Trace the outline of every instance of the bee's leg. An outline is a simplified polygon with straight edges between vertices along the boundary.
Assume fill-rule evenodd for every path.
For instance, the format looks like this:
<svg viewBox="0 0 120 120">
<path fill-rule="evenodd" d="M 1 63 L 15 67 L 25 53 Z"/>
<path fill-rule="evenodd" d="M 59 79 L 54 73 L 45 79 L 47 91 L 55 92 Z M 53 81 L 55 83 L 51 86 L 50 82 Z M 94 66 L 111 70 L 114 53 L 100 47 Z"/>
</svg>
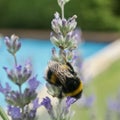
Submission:
<svg viewBox="0 0 120 120">
<path fill-rule="evenodd" d="M 63 92 L 61 88 L 60 93 L 58 97 L 59 98 L 61 99 L 63 96 Z"/>
<path fill-rule="evenodd" d="M 65 63 L 68 65 L 70 69 L 70 73 L 74 74 L 75 76 L 76 74 L 72 66 L 69 62 Z"/>
<path fill-rule="evenodd" d="M 74 71 L 73 67 L 72 66 L 69 62 L 66 62 L 67 65 Z"/>
</svg>

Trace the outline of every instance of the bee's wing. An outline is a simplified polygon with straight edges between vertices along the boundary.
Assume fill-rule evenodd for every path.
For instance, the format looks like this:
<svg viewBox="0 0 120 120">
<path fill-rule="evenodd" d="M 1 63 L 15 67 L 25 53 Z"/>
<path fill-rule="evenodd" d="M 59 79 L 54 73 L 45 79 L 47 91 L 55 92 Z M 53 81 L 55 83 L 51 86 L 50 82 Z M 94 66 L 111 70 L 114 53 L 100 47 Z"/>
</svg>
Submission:
<svg viewBox="0 0 120 120">
<path fill-rule="evenodd" d="M 60 83 L 65 87 L 66 78 L 70 78 L 74 76 L 69 72 L 69 71 L 67 67 L 68 66 L 60 65 L 62 64 L 55 62 L 57 63 L 51 62 L 50 65 L 49 69 L 58 77 Z"/>
</svg>

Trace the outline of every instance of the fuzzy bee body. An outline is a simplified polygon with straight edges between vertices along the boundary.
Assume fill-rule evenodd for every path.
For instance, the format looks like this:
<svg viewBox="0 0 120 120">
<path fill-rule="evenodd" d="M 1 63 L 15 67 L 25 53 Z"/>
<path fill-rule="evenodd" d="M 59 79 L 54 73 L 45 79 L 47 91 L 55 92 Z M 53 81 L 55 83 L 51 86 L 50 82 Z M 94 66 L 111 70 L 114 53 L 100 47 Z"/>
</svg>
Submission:
<svg viewBox="0 0 120 120">
<path fill-rule="evenodd" d="M 77 99 L 81 97 L 83 86 L 81 81 L 77 76 L 77 75 L 74 70 L 71 64 L 67 62 L 66 64 L 62 64 L 58 62 L 54 61 L 50 61 L 48 65 L 48 68 L 46 74 L 46 79 L 49 83 L 58 87 L 61 87 L 62 88 L 60 93 L 59 97 L 68 96 L 75 97 Z"/>
</svg>

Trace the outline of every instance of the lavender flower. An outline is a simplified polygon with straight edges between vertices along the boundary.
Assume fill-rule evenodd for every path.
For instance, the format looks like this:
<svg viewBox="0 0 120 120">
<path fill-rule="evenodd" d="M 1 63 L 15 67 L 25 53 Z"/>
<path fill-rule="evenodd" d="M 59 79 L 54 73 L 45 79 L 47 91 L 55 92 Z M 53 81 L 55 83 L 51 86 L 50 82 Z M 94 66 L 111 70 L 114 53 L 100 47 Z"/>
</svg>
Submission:
<svg viewBox="0 0 120 120">
<path fill-rule="evenodd" d="M 72 18 L 71 16 L 67 21 L 65 18 L 62 19 L 57 11 L 54 15 L 55 18 L 53 19 L 51 23 L 52 27 L 52 28 L 56 34 L 60 34 L 60 33 L 64 35 L 65 35 L 69 32 L 73 31 L 76 27 L 77 23 L 76 20 L 77 16 L 75 14 Z"/>
<path fill-rule="evenodd" d="M 61 33 L 60 27 L 61 29 L 62 26 L 62 21 L 58 12 L 57 11 L 54 15 L 55 18 L 53 19 L 51 23 L 52 27 L 52 29 L 55 30 L 53 31 L 57 33 Z"/>
<path fill-rule="evenodd" d="M 62 112 L 61 116 L 62 120 L 71 120 L 72 116 L 73 118 L 74 112 L 72 109 L 71 111 L 71 105 L 75 103 L 76 101 L 76 99 L 71 97 L 67 97 L 66 101 L 65 106 L 62 107 Z"/>
<path fill-rule="evenodd" d="M 15 66 L 15 68 L 10 70 L 6 67 L 4 67 L 4 69 L 6 72 L 9 79 L 13 82 L 19 85 L 23 84 L 26 80 L 28 80 L 32 73 L 31 68 L 30 70 L 27 66 L 29 65 L 24 66 L 24 68 L 22 68 L 22 65 L 17 65 L 19 66 Z"/>
<path fill-rule="evenodd" d="M 70 120 L 73 116 L 74 115 L 74 111 L 71 110 L 71 106 L 76 100 L 77 99 L 70 97 L 65 98 L 67 99 L 60 99 L 59 98 L 58 103 L 55 109 L 56 113 L 57 113 L 56 118 L 56 119 L 63 120 Z"/>
<path fill-rule="evenodd" d="M 32 78 L 28 81 L 28 83 L 31 91 L 37 90 L 36 89 L 39 85 L 41 83 L 37 80 L 37 76 L 36 76 Z"/>
<path fill-rule="evenodd" d="M 65 103 L 64 99 L 62 102 L 62 99 L 60 99 L 55 103 L 58 103 L 53 105 L 52 106 L 51 101 L 49 97 L 46 97 L 46 99 L 45 97 L 41 103 L 41 105 L 43 105 L 45 107 L 49 114 L 52 120 L 70 120 L 72 116 L 74 113 L 71 111 L 70 110 L 71 105 L 77 100 L 71 97 L 68 97 Z"/>
<path fill-rule="evenodd" d="M 46 109 L 52 120 L 56 120 L 55 112 L 53 111 L 53 107 L 51 103 L 51 101 L 49 97 L 47 97 L 43 98 L 43 101 L 41 102 L 41 106 L 42 104 Z"/>
<path fill-rule="evenodd" d="M 5 87 L 3 87 L 0 82 L 0 92 L 4 94 L 6 102 L 8 103 L 8 115 L 10 115 L 12 119 L 13 120 L 34 120 L 36 116 L 36 112 L 39 106 L 40 108 L 41 104 L 38 103 L 38 102 L 36 89 L 37 89 L 40 82 L 37 80 L 37 76 L 31 77 L 32 73 L 32 71 L 31 62 L 29 61 L 26 62 L 24 66 L 21 65 L 17 63 L 16 52 L 20 49 L 21 45 L 21 43 L 17 40 L 19 39 L 17 36 L 13 35 L 12 34 L 11 38 L 6 37 L 5 40 L 6 45 L 8 49 L 8 53 L 9 51 L 13 56 L 14 60 L 14 64 L 15 64 L 14 68 L 10 69 L 6 67 L 4 67 L 4 69 L 6 72 L 8 77 L 12 82 L 18 86 L 18 89 L 16 90 L 12 90 L 12 89 L 7 82 Z M 23 84 L 27 81 L 28 81 L 28 87 L 23 88 Z M 33 107 L 30 107 L 30 103 L 33 103 Z M 32 102 L 33 101 L 35 102 Z"/>
<path fill-rule="evenodd" d="M 43 101 L 41 102 L 41 106 L 42 104 L 48 111 L 49 113 L 52 109 L 51 101 L 49 97 L 43 98 Z"/>
<path fill-rule="evenodd" d="M 6 85 L 4 89 L 1 83 L 0 84 L 0 92 L 5 95 L 6 95 L 11 91 L 11 87 L 10 87 L 9 83 L 4 84 Z"/>
<path fill-rule="evenodd" d="M 54 36 L 52 33 L 50 39 L 52 43 L 56 45 L 58 47 L 64 49 L 71 49 L 71 50 L 76 48 L 77 47 L 76 40 L 78 39 L 75 33 L 73 35 L 73 30 L 75 29 L 76 25 L 76 20 L 75 22 L 76 17 L 74 15 L 73 17 L 68 19 L 68 21 L 65 19 L 62 20 L 59 15 L 59 13 L 55 13 L 55 17 L 51 23 L 52 25 L 52 27 L 54 31 L 57 35 L 58 36 Z"/>
<path fill-rule="evenodd" d="M 36 110 L 30 110 L 29 115 L 28 116 L 29 120 L 31 120 L 35 119 L 36 115 Z"/>
<path fill-rule="evenodd" d="M 69 109 L 72 104 L 76 101 L 76 99 L 71 97 L 67 97 L 66 104 L 66 108 Z"/>
<path fill-rule="evenodd" d="M 33 108 L 31 109 L 36 110 L 37 110 L 37 107 L 38 109 L 41 105 L 41 103 L 39 103 L 39 98 L 37 98 L 31 103 L 33 104 Z"/>
<path fill-rule="evenodd" d="M 7 47 L 9 53 L 14 54 L 12 55 L 16 54 L 16 52 L 20 49 L 21 45 L 22 44 L 18 41 L 19 39 L 19 37 L 13 34 L 11 37 L 12 38 L 6 37 L 5 38 L 5 43 Z"/>
<path fill-rule="evenodd" d="M 11 116 L 13 120 L 22 120 L 21 117 L 22 119 L 22 115 L 20 111 L 20 108 L 16 107 L 13 107 L 9 105 L 8 108 L 8 115 L 10 115 Z"/>
</svg>

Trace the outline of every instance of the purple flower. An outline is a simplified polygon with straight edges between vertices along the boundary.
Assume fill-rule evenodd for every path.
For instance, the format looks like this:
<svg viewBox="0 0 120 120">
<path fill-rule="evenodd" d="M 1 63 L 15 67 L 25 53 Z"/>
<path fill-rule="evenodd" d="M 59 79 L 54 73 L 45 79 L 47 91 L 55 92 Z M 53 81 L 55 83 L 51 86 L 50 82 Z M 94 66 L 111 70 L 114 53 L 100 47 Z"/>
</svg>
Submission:
<svg viewBox="0 0 120 120">
<path fill-rule="evenodd" d="M 41 106 L 42 105 L 47 109 L 49 116 L 50 114 L 51 119 L 56 120 L 55 112 L 54 114 L 53 108 L 51 104 L 51 101 L 49 97 L 47 97 L 43 98 L 43 101 L 41 102 Z"/>
<path fill-rule="evenodd" d="M 81 30 L 77 28 L 78 29 L 75 29 L 73 34 L 76 36 L 76 39 L 79 44 L 82 40 L 82 31 Z"/>
<path fill-rule="evenodd" d="M 14 71 L 13 70 L 9 70 L 7 67 L 3 67 L 3 68 L 6 72 L 8 77 L 10 80 L 15 81 L 16 79 L 14 73 Z"/>
<path fill-rule="evenodd" d="M 37 74 L 35 77 L 31 78 L 28 82 L 29 86 L 31 91 L 36 90 L 40 83 L 37 79 Z"/>
<path fill-rule="evenodd" d="M 5 99 L 7 103 L 8 101 L 8 105 L 10 103 L 12 105 L 17 106 L 22 105 L 21 96 L 21 94 L 19 92 L 15 91 L 11 91 L 5 95 Z"/>
<path fill-rule="evenodd" d="M 5 95 L 7 95 L 11 90 L 11 88 L 9 84 L 8 83 L 4 84 L 6 85 L 4 89 L 3 87 L 0 82 L 0 92 Z"/>
<path fill-rule="evenodd" d="M 52 27 L 52 28 L 56 33 L 60 33 L 61 32 L 60 28 L 62 25 L 62 21 L 58 12 L 57 11 L 54 15 L 55 18 L 53 19 L 51 23 Z"/>
<path fill-rule="evenodd" d="M 35 118 L 36 116 L 36 110 L 30 110 L 29 115 L 30 120 Z"/>
<path fill-rule="evenodd" d="M 66 103 L 66 107 L 64 109 L 64 113 L 67 114 L 69 112 L 71 104 L 72 105 L 75 101 L 76 103 L 76 99 L 72 97 L 67 97 Z"/>
<path fill-rule="evenodd" d="M 21 47 L 21 43 L 17 40 L 19 40 L 19 37 L 13 34 L 11 37 L 12 38 L 6 37 L 5 38 L 5 43 L 9 52 L 14 55 L 20 48 Z"/>
<path fill-rule="evenodd" d="M 9 115 L 14 119 L 20 119 L 22 116 L 20 110 L 20 108 L 14 106 L 14 107 L 9 105 L 8 108 L 8 115 Z"/>
<path fill-rule="evenodd" d="M 40 104 L 39 103 L 39 98 L 37 98 L 32 102 L 33 104 L 33 110 L 35 110 L 42 105 Z"/>
<path fill-rule="evenodd" d="M 30 66 L 26 64 L 23 68 L 21 65 L 19 65 L 15 66 L 15 68 L 10 70 L 6 67 L 4 67 L 4 69 L 6 72 L 9 79 L 13 82 L 20 85 L 22 84 L 27 80 L 29 80 L 27 79 L 31 76 L 32 72 L 33 71 L 29 68 L 31 67 L 27 67 Z"/>
<path fill-rule="evenodd" d="M 49 97 L 43 98 L 43 101 L 41 102 L 41 106 L 42 105 L 49 111 L 53 110 L 52 109 L 51 101 Z"/>
<path fill-rule="evenodd" d="M 55 33 L 59 34 L 60 33 L 65 34 L 72 31 L 76 28 L 77 23 L 76 20 L 77 16 L 75 15 L 67 20 L 65 18 L 61 18 L 58 12 L 57 11 L 54 15 L 54 18 L 51 23 L 52 27 L 52 29 L 53 29 Z"/>
<path fill-rule="evenodd" d="M 73 103 L 76 102 L 76 99 L 72 97 L 67 97 L 66 104 L 66 105 L 67 111 Z"/>
<path fill-rule="evenodd" d="M 74 16 L 68 19 L 68 24 L 67 22 L 69 30 L 70 31 L 71 31 L 75 29 L 77 24 L 76 20 L 77 16 L 76 15 L 72 15 Z"/>
</svg>

